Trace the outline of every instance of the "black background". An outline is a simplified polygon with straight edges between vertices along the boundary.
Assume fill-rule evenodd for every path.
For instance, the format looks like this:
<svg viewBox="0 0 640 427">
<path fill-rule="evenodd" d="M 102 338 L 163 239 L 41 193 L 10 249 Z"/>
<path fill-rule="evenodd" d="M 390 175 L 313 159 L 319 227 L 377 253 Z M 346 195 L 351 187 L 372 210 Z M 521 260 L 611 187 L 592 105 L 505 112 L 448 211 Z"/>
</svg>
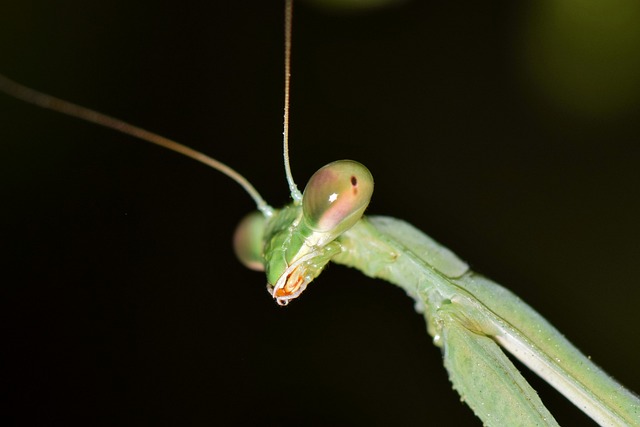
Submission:
<svg viewBox="0 0 640 427">
<path fill-rule="evenodd" d="M 431 344 L 422 320 L 401 290 L 343 267 L 331 266 L 299 300 L 282 309 L 266 293 L 264 276 L 244 269 L 235 259 L 229 244 L 235 225 L 252 207 L 251 200 L 223 175 L 185 158 L 116 133 L 0 96 L 0 163 L 2 268 L 1 379 L 4 425 L 261 425 L 480 425 L 451 388 L 438 349 Z M 609 119 L 579 117 L 538 97 L 522 71 L 522 40 L 528 8 L 506 1 L 443 3 L 414 1 L 399 8 L 361 14 L 333 14 L 302 4 L 295 6 L 292 109 L 292 168 L 300 187 L 319 166 L 339 158 L 353 158 L 369 166 L 377 182 L 369 212 L 406 219 L 455 251 L 474 268 L 513 290 L 538 310 L 606 370 L 632 389 L 640 390 L 638 325 L 640 230 L 637 109 Z M 177 2 L 71 1 L 4 4 L 0 28 L 0 71 L 28 85 L 121 118 L 197 148 L 239 169 L 276 206 L 288 202 L 280 149 L 282 116 L 282 8 L 279 2 L 211 2 L 197 6 Z M 586 426 L 591 422 L 556 392 L 527 374 L 561 424 Z"/>
</svg>

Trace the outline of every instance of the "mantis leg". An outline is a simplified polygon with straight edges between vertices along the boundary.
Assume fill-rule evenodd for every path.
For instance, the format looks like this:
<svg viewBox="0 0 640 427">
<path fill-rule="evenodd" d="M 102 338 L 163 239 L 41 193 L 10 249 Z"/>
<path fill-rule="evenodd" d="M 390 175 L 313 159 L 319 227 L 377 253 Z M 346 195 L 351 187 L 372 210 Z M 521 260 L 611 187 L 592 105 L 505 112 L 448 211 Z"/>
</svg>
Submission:
<svg viewBox="0 0 640 427">
<path fill-rule="evenodd" d="M 558 426 L 557 422 L 543 404 L 536 392 L 527 382 L 513 364 L 491 338 L 477 333 L 467 328 L 456 315 L 445 308 L 441 314 L 442 334 L 441 338 L 444 352 L 444 363 L 454 387 L 479 418 L 488 426 Z"/>
<path fill-rule="evenodd" d="M 557 425 L 536 394 L 501 350 L 506 350 L 555 388 L 595 421 L 604 426 L 640 425 L 640 399 L 609 376 L 582 353 L 538 313 L 507 289 L 471 271 L 451 252 L 403 221 L 387 217 L 374 217 L 363 220 L 340 237 L 343 252 L 333 258 L 335 262 L 355 267 L 372 277 L 385 279 L 401 287 L 416 300 L 418 309 L 424 310 L 429 332 L 437 344 L 444 347 L 445 363 L 454 386 L 477 415 L 488 425 Z"/>
</svg>

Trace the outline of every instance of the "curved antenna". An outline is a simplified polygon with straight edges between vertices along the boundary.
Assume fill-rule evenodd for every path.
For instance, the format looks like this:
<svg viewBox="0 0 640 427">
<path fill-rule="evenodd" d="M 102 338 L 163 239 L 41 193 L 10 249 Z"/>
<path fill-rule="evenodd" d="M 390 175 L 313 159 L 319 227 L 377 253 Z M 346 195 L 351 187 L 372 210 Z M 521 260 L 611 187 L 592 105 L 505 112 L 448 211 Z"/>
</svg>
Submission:
<svg viewBox="0 0 640 427">
<path fill-rule="evenodd" d="M 283 157 L 287 182 L 288 182 L 290 193 L 293 200 L 294 204 L 299 205 L 302 199 L 302 194 L 297 187 L 294 181 L 290 167 L 289 152 L 289 114 L 290 96 L 291 60 L 292 18 L 293 0 L 286 0 L 285 9 L 285 84 L 284 117 L 283 144 Z"/>
<path fill-rule="evenodd" d="M 273 208 L 269 206 L 249 181 L 235 170 L 221 162 L 200 152 L 167 138 L 125 122 L 121 120 L 35 90 L 18 83 L 0 74 L 0 91 L 23 101 L 48 109 L 103 126 L 184 155 L 213 168 L 229 177 L 241 186 L 255 202 L 258 210 L 268 217 L 273 214 Z"/>
</svg>

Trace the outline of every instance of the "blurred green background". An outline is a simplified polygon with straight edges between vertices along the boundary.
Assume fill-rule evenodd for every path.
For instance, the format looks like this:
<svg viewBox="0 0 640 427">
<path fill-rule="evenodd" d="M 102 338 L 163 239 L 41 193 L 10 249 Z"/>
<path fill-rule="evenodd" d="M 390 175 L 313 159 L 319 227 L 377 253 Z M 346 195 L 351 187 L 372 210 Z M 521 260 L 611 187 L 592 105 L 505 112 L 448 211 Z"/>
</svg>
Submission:
<svg viewBox="0 0 640 427">
<path fill-rule="evenodd" d="M 480 425 L 450 386 L 440 358 L 411 302 L 398 288 L 332 265 L 299 300 L 284 309 L 275 305 L 265 290 L 263 275 L 245 270 L 233 257 L 230 242 L 235 224 L 252 208 L 250 199 L 225 177 L 192 161 L 108 131 L 0 96 L 0 175 L 3 261 L 2 384 L 4 425 L 262 425 Z M 369 166 L 377 182 L 370 213 L 403 217 L 458 253 L 478 271 L 509 287 L 543 314 L 601 366 L 632 389 L 640 391 L 638 321 L 640 274 L 640 147 L 640 7 L 635 1 L 444 2 L 402 1 L 374 7 L 336 7 L 318 0 L 295 5 L 291 131 L 293 171 L 300 185 L 320 166 L 338 158 L 353 158 Z M 190 145 L 243 171 L 273 205 L 287 203 L 280 149 L 282 118 L 282 8 L 280 2 L 137 2 L 68 0 L 56 2 L 4 2 L 0 19 L 0 71 L 25 84 L 103 111 Z M 589 425 L 589 420 L 534 376 L 527 375 L 562 425 Z"/>
</svg>

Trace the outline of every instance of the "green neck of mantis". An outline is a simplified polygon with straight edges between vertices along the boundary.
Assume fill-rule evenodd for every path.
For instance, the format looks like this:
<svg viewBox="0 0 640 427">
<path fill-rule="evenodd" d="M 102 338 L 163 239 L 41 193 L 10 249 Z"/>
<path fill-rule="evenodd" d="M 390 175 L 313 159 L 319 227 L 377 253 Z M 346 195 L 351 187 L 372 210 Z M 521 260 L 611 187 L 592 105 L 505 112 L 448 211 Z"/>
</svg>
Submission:
<svg viewBox="0 0 640 427">
<path fill-rule="evenodd" d="M 601 425 L 640 425 L 640 399 L 609 376 L 576 348 L 556 329 L 538 313 L 507 289 L 473 272 L 450 251 L 405 222 L 387 217 L 367 217 L 337 238 L 343 250 L 332 261 L 361 270 L 365 275 L 384 279 L 399 286 L 415 299 L 418 310 L 423 312 L 435 344 L 443 348 L 445 363 L 454 386 L 465 401 L 487 425 L 555 425 L 555 421 L 535 392 L 500 349 L 505 349 L 535 372 Z"/>
</svg>

